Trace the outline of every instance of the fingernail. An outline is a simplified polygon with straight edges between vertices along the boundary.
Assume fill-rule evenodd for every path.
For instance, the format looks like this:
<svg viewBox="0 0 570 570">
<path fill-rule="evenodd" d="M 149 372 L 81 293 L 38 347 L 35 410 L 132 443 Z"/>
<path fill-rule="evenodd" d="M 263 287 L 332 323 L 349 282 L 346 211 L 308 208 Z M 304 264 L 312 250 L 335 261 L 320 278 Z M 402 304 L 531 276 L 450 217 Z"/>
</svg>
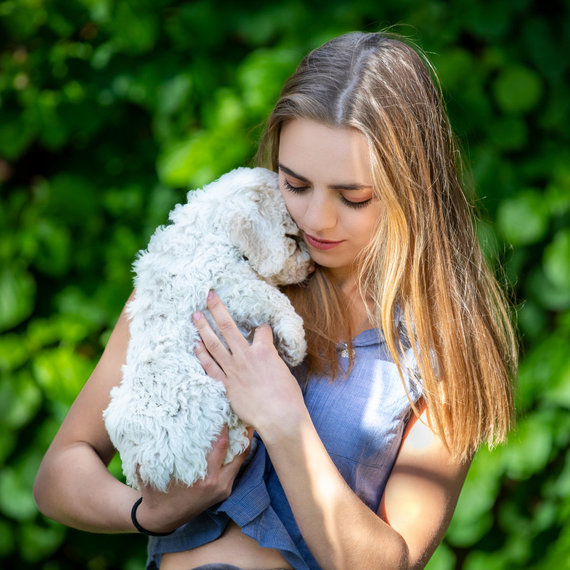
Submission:
<svg viewBox="0 0 570 570">
<path fill-rule="evenodd" d="M 208 292 L 207 299 L 210 300 L 212 299 L 214 295 L 214 291 L 212 290 L 211 290 Z"/>
<path fill-rule="evenodd" d="M 193 315 L 193 320 L 196 321 L 200 320 L 202 317 L 202 313 L 200 312 L 195 312 Z"/>
</svg>

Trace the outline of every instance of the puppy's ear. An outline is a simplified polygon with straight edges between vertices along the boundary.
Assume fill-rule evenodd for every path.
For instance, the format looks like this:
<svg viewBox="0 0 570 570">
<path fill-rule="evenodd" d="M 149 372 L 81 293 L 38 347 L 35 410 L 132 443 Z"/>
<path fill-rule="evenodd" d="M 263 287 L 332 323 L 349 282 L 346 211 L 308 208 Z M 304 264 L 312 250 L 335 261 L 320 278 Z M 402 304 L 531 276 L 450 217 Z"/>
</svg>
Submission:
<svg viewBox="0 0 570 570">
<path fill-rule="evenodd" d="M 289 253 L 284 250 L 283 240 L 267 221 L 259 216 L 247 216 L 242 213 L 237 213 L 230 217 L 230 239 L 243 256 L 247 258 L 250 265 L 260 276 L 267 278 L 271 277 L 279 272 L 283 263 Z"/>
<path fill-rule="evenodd" d="M 230 217 L 230 228 L 229 233 L 231 241 L 241 254 L 248 259 L 249 263 L 255 271 L 259 273 L 259 267 L 263 262 L 271 253 L 267 246 L 267 241 L 262 238 L 262 220 L 252 220 L 251 216 L 247 216 L 243 213 L 236 213 Z"/>
</svg>

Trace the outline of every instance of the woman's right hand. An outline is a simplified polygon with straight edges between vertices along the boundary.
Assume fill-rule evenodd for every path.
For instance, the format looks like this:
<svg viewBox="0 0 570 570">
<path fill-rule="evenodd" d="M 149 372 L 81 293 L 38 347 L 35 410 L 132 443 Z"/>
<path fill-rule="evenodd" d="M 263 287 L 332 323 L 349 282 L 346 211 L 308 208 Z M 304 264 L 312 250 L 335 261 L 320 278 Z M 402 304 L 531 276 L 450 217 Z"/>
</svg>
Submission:
<svg viewBox="0 0 570 570">
<path fill-rule="evenodd" d="M 229 443 L 228 428 L 224 427 L 207 458 L 208 471 L 205 478 L 196 482 L 191 486 L 172 481 L 166 493 L 159 491 L 148 485 L 140 485 L 143 500 L 137 510 L 136 517 L 140 525 L 147 530 L 154 532 L 169 532 L 183 525 L 213 505 L 226 499 L 231 493 L 234 481 L 242 464 L 249 452 L 249 447 L 242 453 L 234 458 L 230 463 L 223 465 Z M 249 438 L 251 443 L 253 429 L 249 427 Z"/>
</svg>

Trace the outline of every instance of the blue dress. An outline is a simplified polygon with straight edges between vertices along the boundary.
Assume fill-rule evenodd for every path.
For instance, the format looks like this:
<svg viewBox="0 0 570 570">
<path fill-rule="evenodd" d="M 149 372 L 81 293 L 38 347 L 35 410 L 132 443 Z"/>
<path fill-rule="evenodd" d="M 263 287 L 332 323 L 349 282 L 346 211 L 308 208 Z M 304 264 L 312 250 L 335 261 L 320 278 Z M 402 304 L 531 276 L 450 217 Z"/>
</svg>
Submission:
<svg viewBox="0 0 570 570">
<path fill-rule="evenodd" d="M 404 387 L 381 333 L 374 328 L 363 332 L 354 339 L 354 364 L 348 376 L 341 376 L 332 383 L 325 377 L 311 377 L 304 391 L 305 401 L 315 427 L 332 460 L 351 488 L 369 508 L 376 512 L 402 440 L 403 433 L 411 412 L 410 402 L 406 393 L 406 387 L 413 402 L 421 397 L 421 385 L 412 378 L 417 378 L 416 371 L 411 367 Z M 262 441 L 255 433 L 251 453 L 236 480 L 231 496 L 223 502 L 209 509 L 167 537 L 150 537 L 148 549 L 148 568 L 159 567 L 162 553 L 188 550 L 212 541 L 220 536 L 230 519 L 239 525 L 244 533 L 257 541 L 262 547 L 277 548 L 295 570 L 319 569 L 317 564 L 301 535 L 279 480 Z M 344 366 L 348 360 L 345 347 L 339 345 L 339 358 Z M 413 363 L 412 350 L 405 353 L 409 363 Z"/>
</svg>

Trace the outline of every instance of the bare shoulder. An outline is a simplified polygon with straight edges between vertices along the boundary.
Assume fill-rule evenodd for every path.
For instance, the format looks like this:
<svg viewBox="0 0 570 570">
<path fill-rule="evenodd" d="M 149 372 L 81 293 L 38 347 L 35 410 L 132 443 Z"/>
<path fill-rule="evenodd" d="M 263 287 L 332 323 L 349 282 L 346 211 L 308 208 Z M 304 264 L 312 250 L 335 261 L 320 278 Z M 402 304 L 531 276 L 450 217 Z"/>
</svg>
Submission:
<svg viewBox="0 0 570 570">
<path fill-rule="evenodd" d="M 395 530 L 402 535 L 408 546 L 411 562 L 422 568 L 443 538 L 449 525 L 471 461 L 461 462 L 454 460 L 440 438 L 431 428 L 429 418 L 429 410 L 422 405 L 420 417 L 414 416 L 407 427 L 399 453 L 386 487 L 379 514 Z"/>
</svg>

